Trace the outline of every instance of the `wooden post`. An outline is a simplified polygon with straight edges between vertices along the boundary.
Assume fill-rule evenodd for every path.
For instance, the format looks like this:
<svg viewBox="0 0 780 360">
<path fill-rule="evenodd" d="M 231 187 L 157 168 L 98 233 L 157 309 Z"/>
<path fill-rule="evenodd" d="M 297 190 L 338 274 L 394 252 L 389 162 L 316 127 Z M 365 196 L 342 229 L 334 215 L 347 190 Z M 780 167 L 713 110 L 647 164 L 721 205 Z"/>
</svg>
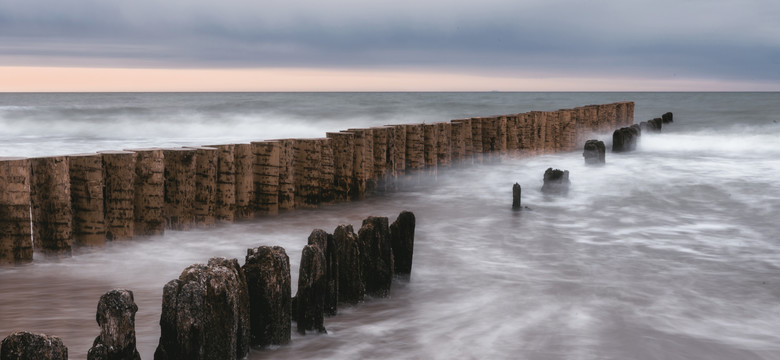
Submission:
<svg viewBox="0 0 780 360">
<path fill-rule="evenodd" d="M 556 152 L 559 140 L 558 135 L 558 112 L 543 112 L 545 120 L 544 124 L 545 130 L 544 149 L 544 153 L 548 154 Z"/>
<path fill-rule="evenodd" d="M 519 153 L 519 147 L 518 124 L 518 117 L 517 113 L 512 115 L 506 115 L 506 153 L 512 156 L 517 156 Z"/>
<path fill-rule="evenodd" d="M 273 140 L 280 143 L 280 156 L 279 179 L 279 197 L 278 204 L 279 210 L 290 210 L 295 208 L 295 166 L 294 149 L 295 139 L 281 139 L 279 140 Z"/>
<path fill-rule="evenodd" d="M 616 106 L 613 102 L 613 104 L 603 104 L 597 106 L 597 112 L 598 116 L 597 120 L 598 122 L 596 128 L 592 129 L 595 131 L 602 132 L 606 132 L 614 130 L 616 127 Z"/>
<path fill-rule="evenodd" d="M 104 245 L 106 240 L 106 233 L 104 203 L 104 180 L 102 155 L 95 153 L 90 154 L 68 155 L 69 172 L 71 191 L 71 199 L 73 214 L 73 236 L 75 244 L 85 246 L 97 246 Z"/>
<path fill-rule="evenodd" d="M 221 222 L 231 223 L 235 220 L 236 204 L 236 175 L 235 144 L 224 144 L 220 145 L 208 145 L 217 149 L 216 197 L 214 213 L 216 221 Z"/>
<path fill-rule="evenodd" d="M 436 124 L 424 124 L 424 152 L 426 172 L 427 174 L 435 177 L 437 173 L 438 153 L 437 147 L 438 141 L 438 129 Z"/>
<path fill-rule="evenodd" d="M 373 164 L 374 160 L 373 151 L 373 131 L 370 129 L 349 129 L 347 132 L 354 134 L 354 154 L 353 163 L 352 198 L 355 199 L 361 199 L 369 192 L 375 190 L 375 182 L 373 176 L 373 172 L 374 168 Z"/>
<path fill-rule="evenodd" d="M 73 239 L 72 234 L 72 213 L 68 162 L 65 156 L 30 158 L 31 170 L 31 175 L 30 179 L 33 239 L 34 248 L 47 255 L 68 256 L 72 254 Z"/>
<path fill-rule="evenodd" d="M 193 212 L 195 225 L 202 227 L 211 227 L 215 226 L 216 220 L 215 212 L 216 202 L 216 197 L 218 157 L 218 152 L 217 148 L 211 147 L 193 147 L 196 151 L 196 177 L 194 207 Z"/>
<path fill-rule="evenodd" d="M 33 257 L 33 248 L 31 239 L 30 194 L 30 159 L 18 158 L 0 158 L 0 265 L 7 264 L 15 264 L 32 261 Z"/>
<path fill-rule="evenodd" d="M 466 155 L 466 148 L 465 135 L 466 125 L 463 121 L 453 120 L 451 122 L 451 155 L 452 163 L 458 165 L 464 162 Z"/>
<path fill-rule="evenodd" d="M 406 168 L 405 170 L 406 174 L 414 174 L 419 173 L 425 166 L 424 124 L 410 124 L 406 126 Z"/>
<path fill-rule="evenodd" d="M 103 174 L 105 185 L 104 200 L 106 235 L 106 240 L 125 240 L 134 238 L 134 227 L 135 217 L 134 213 L 135 197 L 135 181 L 136 153 L 127 151 L 106 151 L 100 153 L 103 160 Z"/>
<path fill-rule="evenodd" d="M 375 127 L 371 129 L 373 136 L 373 165 L 372 178 L 375 179 L 376 186 L 376 190 L 383 192 L 387 190 L 388 162 L 388 154 L 389 150 L 388 145 L 390 141 L 389 137 L 391 128 L 385 127 Z"/>
<path fill-rule="evenodd" d="M 472 142 L 472 156 L 474 164 L 481 164 L 483 161 L 483 147 L 482 122 L 481 118 L 471 118 Z"/>
<path fill-rule="evenodd" d="M 320 187 L 320 203 L 332 203 L 335 197 L 334 192 L 335 166 L 333 149 L 331 140 L 326 138 L 319 138 L 315 140 L 318 142 L 321 153 Z"/>
<path fill-rule="evenodd" d="M 255 204 L 256 214 L 273 215 L 278 214 L 279 186 L 279 177 L 280 159 L 281 143 L 273 141 L 265 141 L 261 142 L 252 142 L 255 156 L 254 168 L 253 172 L 254 174 Z"/>
<path fill-rule="evenodd" d="M 158 147 L 148 149 L 128 149 L 136 153 L 134 197 L 134 236 L 145 236 L 162 235 L 165 230 L 165 170 L 164 151 Z"/>
<path fill-rule="evenodd" d="M 392 156 L 392 160 L 389 160 L 389 175 L 387 189 L 397 190 L 399 187 L 399 183 L 398 179 L 405 174 L 406 166 L 407 137 L 406 126 L 402 125 L 388 125 L 388 127 L 392 128 L 392 141 L 389 140 L 389 148 L 392 148 L 392 153 L 387 155 Z"/>
<path fill-rule="evenodd" d="M 254 218 L 256 193 L 254 179 L 254 167 L 255 161 L 254 146 L 251 144 L 236 144 L 234 149 L 235 159 L 235 220 Z"/>
<path fill-rule="evenodd" d="M 437 165 L 440 167 L 450 167 L 452 163 L 452 144 L 451 140 L 453 136 L 452 133 L 452 125 L 448 122 L 440 122 L 435 124 L 437 128 L 438 137 L 437 140 Z"/>
<path fill-rule="evenodd" d="M 314 139 L 295 139 L 294 147 L 295 155 L 295 172 L 298 176 L 295 177 L 295 203 L 298 208 L 316 208 L 320 201 L 320 191 L 322 166 L 321 143 Z"/>
<path fill-rule="evenodd" d="M 561 151 L 573 151 L 580 147 L 576 140 L 576 129 L 574 115 L 575 117 L 575 111 L 571 109 L 561 109 L 559 112 L 559 120 L 561 128 L 561 138 L 562 144 Z"/>
<path fill-rule="evenodd" d="M 194 220 L 194 215 L 193 211 L 195 198 L 196 174 L 196 150 L 183 148 L 163 149 L 165 167 L 164 171 L 165 203 L 165 216 L 167 228 L 178 230 L 186 230 L 192 227 Z"/>
<path fill-rule="evenodd" d="M 344 201 L 350 198 L 351 189 L 354 170 L 353 171 L 354 161 L 354 134 L 347 132 L 330 132 L 325 135 L 331 140 L 331 146 L 333 150 L 334 166 L 334 198 L 339 201 Z"/>
</svg>

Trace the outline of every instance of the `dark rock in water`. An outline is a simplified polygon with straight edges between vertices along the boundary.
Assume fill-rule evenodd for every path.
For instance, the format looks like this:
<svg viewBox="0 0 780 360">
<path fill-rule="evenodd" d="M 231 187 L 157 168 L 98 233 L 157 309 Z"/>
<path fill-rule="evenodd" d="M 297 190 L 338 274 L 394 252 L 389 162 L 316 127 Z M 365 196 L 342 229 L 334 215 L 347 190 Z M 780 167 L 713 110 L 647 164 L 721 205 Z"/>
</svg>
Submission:
<svg viewBox="0 0 780 360">
<path fill-rule="evenodd" d="M 35 334 L 24 331 L 19 331 L 11 334 L 3 340 L 0 346 L 0 360 L 26 360 L 30 359 L 41 360 L 68 360 L 68 350 L 59 337 L 42 334 Z"/>
<path fill-rule="evenodd" d="M 87 357 L 90 360 L 139 360 L 140 356 L 136 348 L 135 315 L 138 309 L 131 290 L 115 289 L 101 296 L 97 307 L 96 320 L 101 329 L 101 333 L 94 341 L 93 346 L 89 349 Z"/>
<path fill-rule="evenodd" d="M 352 225 L 339 225 L 334 231 L 333 237 L 339 248 L 339 301 L 343 303 L 355 304 L 364 300 L 365 288 L 365 281 L 363 277 L 363 260 L 362 262 L 363 247 L 358 237 L 354 232 Z"/>
<path fill-rule="evenodd" d="M 613 133 L 613 141 L 612 152 L 618 153 L 621 152 L 626 152 L 635 150 L 637 145 L 638 140 L 641 135 L 641 125 L 635 124 L 631 126 L 618 129 Z"/>
<path fill-rule="evenodd" d="M 394 273 L 402 277 L 409 278 L 411 273 L 413 256 L 414 236 L 416 221 L 414 214 L 409 211 L 402 211 L 396 220 L 389 227 L 390 234 L 393 258 Z M 519 193 L 519 186 L 516 184 L 518 188 Z M 518 195 L 518 203 L 519 201 L 519 194 Z"/>
<path fill-rule="evenodd" d="M 246 281 L 236 259 L 212 258 L 207 265 L 197 264 L 187 267 L 178 278 L 167 283 L 163 290 L 163 302 L 160 322 L 161 332 L 159 344 L 154 355 L 154 359 L 242 359 L 248 353 L 250 340 L 249 300 Z"/>
<path fill-rule="evenodd" d="M 388 221 L 387 217 L 374 217 L 373 216 L 365 219 L 360 230 L 358 232 L 358 237 L 360 241 L 364 246 L 365 251 L 363 255 L 363 273 L 366 285 L 366 294 L 377 297 L 386 297 L 390 289 L 394 272 L 394 266 L 391 241 L 390 240 Z"/>
<path fill-rule="evenodd" d="M 513 194 L 512 209 L 515 210 L 519 210 L 522 208 L 521 201 L 521 190 L 522 192 L 521 186 L 517 183 L 516 182 L 513 186 L 512 190 Z"/>
<path fill-rule="evenodd" d="M 657 133 L 662 131 L 662 127 L 663 121 L 661 118 L 655 118 L 653 119 L 648 121 L 648 129 L 649 131 Z"/>
<path fill-rule="evenodd" d="M 662 115 L 662 122 L 665 123 L 672 123 L 673 121 L 673 114 L 672 112 L 668 112 Z"/>
<path fill-rule="evenodd" d="M 606 150 L 605 145 L 603 141 L 595 140 L 587 140 L 584 146 L 584 150 L 583 155 L 586 164 L 592 165 L 596 165 L 605 164 L 605 154 Z"/>
<path fill-rule="evenodd" d="M 298 291 L 295 298 L 295 304 L 297 308 L 295 312 L 295 318 L 298 333 L 304 334 L 308 331 L 316 330 L 321 333 L 325 333 L 324 320 L 324 308 L 327 284 L 326 277 L 326 260 L 325 255 L 317 245 L 305 245 L 302 251 L 302 255 L 299 272 L 298 287 Z"/>
<path fill-rule="evenodd" d="M 273 345 L 281 345 L 289 343 L 291 338 L 291 278 L 289 258 L 284 248 L 277 246 L 263 246 L 253 249 L 247 249 L 246 262 L 242 268 L 247 282 L 250 306 L 251 345 L 262 347 Z"/>
<path fill-rule="evenodd" d="M 570 183 L 569 178 L 569 173 L 567 170 L 563 170 L 548 168 L 544 174 L 544 183 L 541 191 L 546 194 L 558 194 L 562 195 L 568 193 Z"/>
<path fill-rule="evenodd" d="M 325 232 L 324 230 L 316 229 L 310 235 L 308 239 L 308 244 L 318 246 L 325 256 L 325 271 L 326 283 L 325 306 L 324 310 L 326 315 L 336 315 L 337 312 L 339 280 L 339 257 L 338 259 L 339 248 L 337 243 L 332 235 Z"/>
</svg>

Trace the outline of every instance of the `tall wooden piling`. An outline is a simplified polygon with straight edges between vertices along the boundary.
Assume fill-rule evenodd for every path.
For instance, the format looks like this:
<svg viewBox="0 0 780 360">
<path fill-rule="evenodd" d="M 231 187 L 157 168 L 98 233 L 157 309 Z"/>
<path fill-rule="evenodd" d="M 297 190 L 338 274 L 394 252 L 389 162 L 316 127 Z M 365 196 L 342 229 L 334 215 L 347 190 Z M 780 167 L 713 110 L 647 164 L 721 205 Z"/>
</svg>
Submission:
<svg viewBox="0 0 780 360">
<path fill-rule="evenodd" d="M 65 156 L 30 158 L 31 170 L 30 183 L 33 243 L 35 249 L 47 255 L 68 256 L 72 254 L 73 239 L 72 234 L 72 213 L 68 162 Z"/>
<path fill-rule="evenodd" d="M 518 124 L 518 114 L 506 115 L 506 153 L 511 156 L 515 156 L 519 155 L 519 151 L 520 145 L 519 141 Z"/>
<path fill-rule="evenodd" d="M 22 158 L 0 158 L 0 265 L 7 264 L 14 264 L 32 261 L 33 257 L 33 248 L 31 239 L 30 196 L 30 160 Z"/>
<path fill-rule="evenodd" d="M 85 246 L 99 246 L 105 244 L 106 238 L 106 233 L 104 203 L 104 180 L 102 155 L 95 153 L 90 154 L 83 154 L 69 155 L 68 159 L 71 193 L 71 201 L 73 213 L 73 236 L 75 244 Z"/>
<path fill-rule="evenodd" d="M 235 219 L 237 220 L 254 218 L 256 193 L 255 187 L 254 176 L 255 157 L 254 148 L 252 144 L 236 144 L 234 148 L 235 162 Z"/>
<path fill-rule="evenodd" d="M 159 148 L 151 148 L 147 149 L 128 149 L 136 153 L 134 196 L 134 236 L 150 236 L 163 234 L 165 229 L 165 170 L 164 151 Z"/>
<path fill-rule="evenodd" d="M 236 175 L 235 148 L 235 144 L 224 144 L 220 145 L 208 145 L 217 149 L 216 191 L 214 215 L 217 222 L 231 223 L 235 220 L 236 202 Z"/>
<path fill-rule="evenodd" d="M 451 123 L 451 137 L 450 141 L 451 157 L 451 162 L 453 165 L 461 163 L 465 157 L 465 132 L 464 134 L 465 124 L 454 120 Z"/>
<path fill-rule="evenodd" d="M 406 174 L 414 174 L 419 172 L 425 168 L 426 158 L 425 160 L 424 124 L 410 124 L 406 126 L 406 168 L 405 170 Z"/>
<path fill-rule="evenodd" d="M 213 227 L 216 222 L 215 210 L 216 204 L 216 199 L 218 156 L 218 152 L 217 148 L 211 147 L 193 147 L 196 151 L 196 176 L 194 206 L 193 213 L 195 225 L 202 227 Z"/>
<path fill-rule="evenodd" d="M 195 149 L 179 148 L 163 149 L 165 169 L 164 171 L 165 203 L 165 216 L 167 228 L 178 230 L 187 230 L 193 226 L 196 179 L 196 170 L 197 166 Z"/>
<path fill-rule="evenodd" d="M 437 147 L 438 143 L 438 129 L 436 124 L 424 124 L 424 153 L 426 172 L 428 175 L 435 176 L 437 173 L 438 155 L 438 151 Z"/>
<path fill-rule="evenodd" d="M 128 151 L 108 151 L 100 153 L 103 160 L 103 174 L 105 185 L 104 202 L 105 210 L 106 240 L 125 240 L 134 238 L 134 229 L 135 217 L 134 213 L 135 197 L 135 181 L 136 153 Z"/>
<path fill-rule="evenodd" d="M 461 127 L 460 132 L 462 135 L 463 142 L 462 149 L 463 156 L 461 162 L 466 165 L 473 164 L 474 160 L 473 157 L 473 142 L 472 138 L 473 134 L 472 125 L 472 119 L 457 119 L 450 121 L 454 124 L 461 124 L 457 127 Z M 458 150 L 459 152 L 462 150 Z"/>
<path fill-rule="evenodd" d="M 255 157 L 253 174 L 254 172 L 255 206 L 256 213 L 266 215 L 273 215 L 278 214 L 279 188 L 279 176 L 281 143 L 273 141 L 265 141 L 261 142 L 252 142 Z"/>
<path fill-rule="evenodd" d="M 334 190 L 335 170 L 335 165 L 332 144 L 331 140 L 327 138 L 319 138 L 315 140 L 319 143 L 321 154 L 320 185 L 320 203 L 326 204 L 331 203 L 335 200 Z"/>
<path fill-rule="evenodd" d="M 474 164 L 479 164 L 483 162 L 483 135 L 482 122 L 481 118 L 470 118 L 471 122 L 472 138 L 471 136 L 472 144 L 472 158 Z"/>
<path fill-rule="evenodd" d="M 389 189 L 396 190 L 400 187 L 399 178 L 405 174 L 406 166 L 407 137 L 406 130 L 406 126 L 402 125 L 388 125 L 392 130 L 392 141 L 388 140 L 388 146 L 389 152 L 388 156 L 393 158 L 388 160 L 389 162 L 389 172 L 387 188 Z"/>
<path fill-rule="evenodd" d="M 374 178 L 376 183 L 376 190 L 383 192 L 387 190 L 388 162 L 388 156 L 389 152 L 388 145 L 391 141 L 391 128 L 385 127 L 376 127 L 371 128 L 373 135 L 373 165 L 372 178 Z"/>
<path fill-rule="evenodd" d="M 373 164 L 374 160 L 373 151 L 373 133 L 371 129 L 350 129 L 347 131 L 354 134 L 354 152 L 352 194 L 352 199 L 361 199 L 369 192 L 374 190 L 375 186 L 375 182 L 372 175 L 374 168 Z"/>
<path fill-rule="evenodd" d="M 314 139 L 295 139 L 294 147 L 295 157 L 295 173 L 298 175 L 295 179 L 295 203 L 298 208 L 315 208 L 320 202 L 320 194 L 322 163 L 321 143 Z"/>
<path fill-rule="evenodd" d="M 354 161 L 354 134 L 347 132 L 330 132 L 326 134 L 327 138 L 331 140 L 331 146 L 333 151 L 334 167 L 334 186 L 333 190 L 335 200 L 344 201 L 350 198 L 351 189 L 354 170 L 353 171 Z"/>
<path fill-rule="evenodd" d="M 273 140 L 280 143 L 280 156 L 279 179 L 279 195 L 278 204 L 279 210 L 290 210 L 295 208 L 295 164 L 294 149 L 295 139 L 282 139 L 280 140 Z"/>
<path fill-rule="evenodd" d="M 452 125 L 448 122 L 440 122 L 435 124 L 437 128 L 437 165 L 440 167 L 450 167 L 452 163 Z"/>
</svg>

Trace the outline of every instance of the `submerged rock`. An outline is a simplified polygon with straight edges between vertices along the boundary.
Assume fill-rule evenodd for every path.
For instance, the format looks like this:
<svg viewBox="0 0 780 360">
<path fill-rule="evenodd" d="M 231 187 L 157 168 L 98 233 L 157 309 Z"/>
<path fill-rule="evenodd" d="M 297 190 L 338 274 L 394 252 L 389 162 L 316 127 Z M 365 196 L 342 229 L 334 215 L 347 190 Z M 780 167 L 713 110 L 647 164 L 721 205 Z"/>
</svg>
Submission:
<svg viewBox="0 0 780 360">
<path fill-rule="evenodd" d="M 97 307 L 96 320 L 101 329 L 100 335 L 94 340 L 92 348 L 89 349 L 87 359 L 92 360 L 139 360 L 140 356 L 136 348 L 135 315 L 138 309 L 135 303 L 132 291 L 123 289 L 114 289 L 101 296 Z"/>
<path fill-rule="evenodd" d="M 402 211 L 396 220 L 391 224 L 389 229 L 392 249 L 394 273 L 399 276 L 409 278 L 411 273 L 413 255 L 414 239 L 414 235 L 416 223 L 415 215 L 409 211 Z"/>
<path fill-rule="evenodd" d="M 30 359 L 41 360 L 68 360 L 68 350 L 59 337 L 42 334 L 36 334 L 24 331 L 19 331 L 11 334 L 3 340 L 0 346 L 0 360 L 26 360 Z"/>
<path fill-rule="evenodd" d="M 386 297 L 390 289 L 394 272 L 394 265 L 392 248 L 387 217 L 375 217 L 371 216 L 364 220 L 362 226 L 358 232 L 358 237 L 360 241 L 364 246 L 365 251 L 363 255 L 363 274 L 366 285 L 366 294 L 378 297 Z"/>
<path fill-rule="evenodd" d="M 545 171 L 543 180 L 544 182 L 541 191 L 546 194 L 564 195 L 568 193 L 570 183 L 569 176 L 569 171 L 549 168 Z"/>
<path fill-rule="evenodd" d="M 326 259 L 325 255 L 317 245 L 307 245 L 303 248 L 299 271 L 298 290 L 294 300 L 295 305 L 297 309 L 294 313 L 298 333 L 304 334 L 308 331 L 316 331 L 320 333 L 327 333 L 324 324 L 324 310 L 327 287 L 326 274 Z"/>
<path fill-rule="evenodd" d="M 605 163 L 605 154 L 606 150 L 605 145 L 603 141 L 595 140 L 587 140 L 584 146 L 583 156 L 586 164 L 591 165 L 600 165 Z"/>
<path fill-rule="evenodd" d="M 284 248 L 277 246 L 263 246 L 247 250 L 246 261 L 242 268 L 247 282 L 250 306 L 251 345 L 263 347 L 271 345 L 281 345 L 289 343 L 291 338 L 291 277 L 289 259 Z"/>
<path fill-rule="evenodd" d="M 153 358 L 162 359 L 241 359 L 248 353 L 250 332 L 249 309 L 249 299 L 246 281 L 236 259 L 212 258 L 207 265 L 197 264 L 187 267 L 181 274 L 179 278 L 166 284 L 163 291 L 163 302 L 160 322 L 161 330 L 160 342 Z"/>
</svg>

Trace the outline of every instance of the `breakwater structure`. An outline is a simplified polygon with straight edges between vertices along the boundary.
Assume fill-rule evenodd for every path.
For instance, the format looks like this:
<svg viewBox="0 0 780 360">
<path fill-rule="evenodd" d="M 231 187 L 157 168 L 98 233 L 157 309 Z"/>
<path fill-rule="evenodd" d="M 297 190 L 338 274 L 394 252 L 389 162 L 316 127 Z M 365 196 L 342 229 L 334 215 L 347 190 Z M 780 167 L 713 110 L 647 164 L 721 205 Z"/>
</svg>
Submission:
<svg viewBox="0 0 780 360">
<path fill-rule="evenodd" d="M 34 252 L 48 256 L 70 256 L 74 247 L 99 245 L 109 241 L 126 241 L 137 237 L 160 235 L 167 229 L 182 230 L 197 227 L 211 227 L 217 224 L 341 201 L 360 199 L 373 193 L 397 190 L 404 183 L 438 175 L 440 169 L 463 165 L 498 162 L 505 156 L 528 156 L 581 149 L 591 133 L 609 131 L 634 124 L 634 102 L 618 102 L 566 109 L 452 120 L 448 122 L 392 125 L 327 133 L 324 138 L 263 140 L 244 144 L 220 144 L 200 147 L 133 149 L 85 154 L 31 158 L 0 158 L 0 264 L 16 264 L 32 261 Z"/>
</svg>

